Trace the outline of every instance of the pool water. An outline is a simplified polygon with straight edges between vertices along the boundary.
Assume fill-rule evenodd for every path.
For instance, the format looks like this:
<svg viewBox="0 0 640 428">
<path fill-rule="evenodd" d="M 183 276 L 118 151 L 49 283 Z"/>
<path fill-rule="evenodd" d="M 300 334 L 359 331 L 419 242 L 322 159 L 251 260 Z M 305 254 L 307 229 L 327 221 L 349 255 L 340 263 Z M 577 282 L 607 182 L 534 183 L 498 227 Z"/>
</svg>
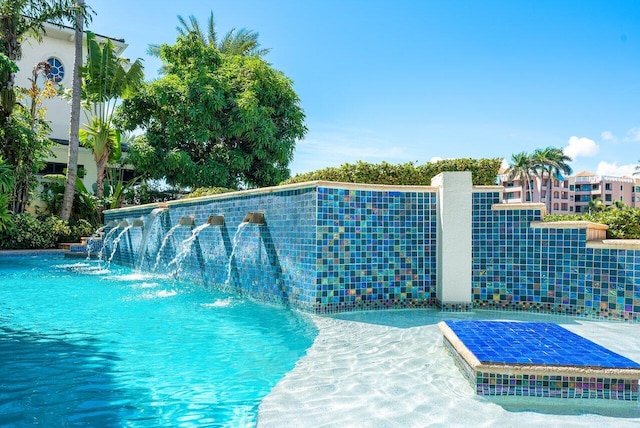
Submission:
<svg viewBox="0 0 640 428">
<path fill-rule="evenodd" d="M 286 309 L 261 304 L 199 285 L 178 282 L 166 277 L 138 274 L 129 269 L 111 265 L 108 271 L 101 262 L 67 259 L 59 255 L 17 256 L 3 254 L 0 258 L 0 426 L 66 426 L 119 427 L 176 426 L 252 426 L 256 424 L 259 403 L 307 351 L 317 334 L 317 328 L 310 317 Z"/>
</svg>

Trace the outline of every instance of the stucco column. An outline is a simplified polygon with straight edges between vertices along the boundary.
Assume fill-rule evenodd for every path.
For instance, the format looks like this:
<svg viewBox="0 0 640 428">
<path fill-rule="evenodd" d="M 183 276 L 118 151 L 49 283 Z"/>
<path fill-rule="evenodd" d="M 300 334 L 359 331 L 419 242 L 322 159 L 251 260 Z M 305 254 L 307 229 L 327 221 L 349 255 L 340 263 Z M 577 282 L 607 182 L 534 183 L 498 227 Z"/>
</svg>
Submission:
<svg viewBox="0 0 640 428">
<path fill-rule="evenodd" d="M 454 306 L 461 305 L 466 308 L 471 302 L 472 231 L 472 180 L 470 172 L 443 172 L 432 179 L 431 185 L 438 187 L 437 213 L 437 298 L 440 305 L 445 306 Z"/>
</svg>

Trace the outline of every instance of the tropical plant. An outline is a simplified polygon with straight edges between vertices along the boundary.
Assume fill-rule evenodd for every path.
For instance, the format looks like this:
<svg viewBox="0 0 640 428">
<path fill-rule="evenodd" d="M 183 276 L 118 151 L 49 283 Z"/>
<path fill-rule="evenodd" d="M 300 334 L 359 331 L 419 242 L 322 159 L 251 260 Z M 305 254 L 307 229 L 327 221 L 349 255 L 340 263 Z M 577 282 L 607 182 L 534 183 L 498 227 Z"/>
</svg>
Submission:
<svg viewBox="0 0 640 428">
<path fill-rule="evenodd" d="M 579 214 L 564 214 L 562 215 L 556 214 L 544 216 L 544 221 L 572 221 L 581 220 L 604 224 L 609 226 L 607 233 L 607 238 L 620 239 L 640 239 L 640 208 L 634 208 L 627 207 L 620 209 L 607 209 Z"/>
<path fill-rule="evenodd" d="M 223 54 L 247 56 L 257 56 L 262 57 L 269 53 L 270 49 L 266 48 L 260 48 L 259 37 L 259 33 L 243 28 L 237 30 L 234 28 L 230 30 L 219 40 L 215 26 L 214 14 L 211 11 L 208 21 L 206 34 L 201 28 L 196 18 L 192 14 L 186 21 L 182 16 L 178 16 L 179 25 L 176 28 L 180 36 L 185 36 L 192 34 L 196 35 L 203 45 L 215 48 Z M 160 56 L 160 45 L 153 44 L 148 47 L 148 53 L 154 56 Z M 161 70 L 164 75 L 170 71 L 171 64 L 165 63 Z"/>
<path fill-rule="evenodd" d="M 88 32 L 87 37 L 88 52 L 86 65 L 82 69 L 83 84 L 82 89 L 82 97 L 87 117 L 90 123 L 85 125 L 86 129 L 79 132 L 80 140 L 84 146 L 90 148 L 93 152 L 97 168 L 97 196 L 101 199 L 104 195 L 104 183 L 105 173 L 108 162 L 117 160 L 121 157 L 120 132 L 113 124 L 112 119 L 116 104 L 119 100 L 128 98 L 141 88 L 144 78 L 142 61 L 138 59 L 130 64 L 124 59 L 117 56 L 112 42 L 108 39 L 102 46 L 96 41 L 94 33 Z"/>
<path fill-rule="evenodd" d="M 203 42 L 198 33 L 190 32 L 185 35 L 180 35 L 174 45 L 162 45 L 158 50 L 164 64 L 170 65 L 165 76 L 149 84 L 134 98 L 123 100 L 120 120 L 124 128 L 131 130 L 140 127 L 146 131 L 146 138 L 137 139 L 129 151 L 128 160 L 145 178 L 164 179 L 171 185 L 193 188 L 205 186 L 231 188 L 275 185 L 289 177 L 289 167 L 296 141 L 305 135 L 304 116 L 299 99 L 290 80 L 259 57 L 223 54 L 215 47 Z"/>
<path fill-rule="evenodd" d="M 78 221 L 85 219 L 95 226 L 102 223 L 100 212 L 101 201 L 92 193 L 88 191 L 79 177 L 76 177 L 76 181 L 73 206 L 73 209 L 70 214 L 70 221 Z M 55 213 L 59 211 L 63 202 L 63 198 L 67 179 L 66 175 L 58 174 L 47 174 L 42 179 L 42 189 L 40 193 L 40 199 L 44 202 L 47 213 Z"/>
<path fill-rule="evenodd" d="M 598 212 L 603 211 L 607 208 L 601 198 L 595 198 L 591 200 L 590 200 L 587 207 L 587 212 L 590 213 L 594 213 Z"/>
<path fill-rule="evenodd" d="M 533 174 L 535 173 L 533 163 L 530 155 L 525 152 L 521 152 L 512 155 L 510 164 L 507 170 L 508 178 L 510 180 L 518 180 L 521 184 L 522 189 L 521 196 L 521 202 L 525 202 L 527 200 L 531 201 L 532 196 L 527 197 L 528 190 L 534 191 L 532 189 L 528 189 L 529 183 Z"/>
<path fill-rule="evenodd" d="M 9 200 L 13 187 L 13 170 L 11 166 L 6 163 L 0 154 L 0 233 L 10 229 L 12 221 L 11 216 L 11 211 L 9 208 Z"/>
</svg>

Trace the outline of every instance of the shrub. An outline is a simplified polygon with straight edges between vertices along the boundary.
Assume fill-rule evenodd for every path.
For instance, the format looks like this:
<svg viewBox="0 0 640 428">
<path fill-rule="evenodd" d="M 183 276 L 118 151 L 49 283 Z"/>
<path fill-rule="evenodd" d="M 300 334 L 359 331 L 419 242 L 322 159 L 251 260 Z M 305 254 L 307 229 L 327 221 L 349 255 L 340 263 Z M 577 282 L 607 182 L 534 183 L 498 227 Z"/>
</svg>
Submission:
<svg viewBox="0 0 640 428">
<path fill-rule="evenodd" d="M 197 188 L 192 192 L 184 196 L 183 199 L 194 198 L 203 196 L 207 196 L 233 192 L 237 190 L 221 187 L 211 187 L 209 188 Z"/>
<path fill-rule="evenodd" d="M 384 162 L 377 164 L 372 164 L 361 161 L 352 164 L 346 163 L 338 167 L 332 167 L 297 175 L 280 184 L 287 184 L 321 180 L 340 182 L 397 185 L 430 185 L 432 178 L 442 172 L 449 171 L 471 171 L 473 185 L 495 185 L 501 161 L 498 157 L 493 159 L 461 159 L 443 160 L 416 166 L 411 162 L 399 164 L 391 164 Z"/>
<path fill-rule="evenodd" d="M 50 215 L 37 217 L 27 213 L 13 215 L 11 227 L 6 231 L 0 233 L 0 248 L 5 249 L 43 249 L 54 248 L 59 242 L 78 242 L 80 237 L 85 236 L 89 236 L 93 233 L 94 227 L 88 222 L 82 219 L 73 225 L 55 216 Z"/>
<path fill-rule="evenodd" d="M 640 239 L 640 208 L 631 208 L 627 207 L 622 209 L 607 209 L 602 211 L 580 214 L 568 214 L 562 215 L 554 214 L 545 216 L 543 221 L 576 221 L 581 220 L 604 224 L 608 225 L 607 237 L 615 239 Z"/>
</svg>

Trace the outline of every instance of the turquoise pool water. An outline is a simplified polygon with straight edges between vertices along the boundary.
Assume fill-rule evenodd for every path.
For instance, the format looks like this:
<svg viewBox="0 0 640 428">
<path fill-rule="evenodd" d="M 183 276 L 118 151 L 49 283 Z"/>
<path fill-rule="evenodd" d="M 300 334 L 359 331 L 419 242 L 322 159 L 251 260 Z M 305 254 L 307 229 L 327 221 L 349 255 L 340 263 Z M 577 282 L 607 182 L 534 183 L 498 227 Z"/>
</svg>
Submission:
<svg viewBox="0 0 640 428">
<path fill-rule="evenodd" d="M 108 271 L 100 263 L 65 259 L 59 255 L 35 256 L 0 255 L 0 426 L 90 426 L 94 427 L 221 426 L 254 426 L 259 402 L 308 350 L 318 332 L 310 317 L 286 309 L 264 305 L 198 285 L 176 282 L 168 278 L 137 274 L 128 269 L 111 265 Z"/>
</svg>

